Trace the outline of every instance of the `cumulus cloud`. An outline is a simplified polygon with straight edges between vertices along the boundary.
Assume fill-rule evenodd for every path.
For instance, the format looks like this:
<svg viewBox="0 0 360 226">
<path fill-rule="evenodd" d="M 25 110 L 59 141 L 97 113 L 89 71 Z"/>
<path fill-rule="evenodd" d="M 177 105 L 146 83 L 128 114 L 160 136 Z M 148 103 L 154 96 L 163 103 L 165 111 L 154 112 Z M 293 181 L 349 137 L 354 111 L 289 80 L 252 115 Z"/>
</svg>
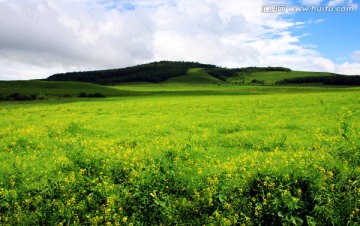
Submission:
<svg viewBox="0 0 360 226">
<path fill-rule="evenodd" d="M 0 79 L 22 79 L 43 78 L 58 72 L 90 70 L 122 67 L 159 60 L 190 60 L 230 67 L 277 65 L 306 70 L 336 70 L 341 66 L 334 66 L 329 60 L 322 57 L 313 46 L 300 44 L 302 36 L 294 36 L 290 29 L 300 29 L 309 22 L 295 21 L 285 17 L 281 14 L 261 13 L 261 6 L 269 1 L 237 0 L 201 0 L 197 1 L 187 0 L 100 0 L 96 1 L 88 0 L 79 1 L 57 0 L 0 0 Z M 304 4 L 318 4 L 322 1 L 308 0 Z M 322 19 L 311 22 L 315 24 L 325 22 Z M 352 67 L 354 65 L 342 65 L 341 68 Z M 285 3 L 285 0 L 276 2 Z"/>
<path fill-rule="evenodd" d="M 5 69 L 17 63 L 23 65 L 30 65 L 34 68 L 43 68 L 36 77 L 43 77 L 48 72 L 55 73 L 58 68 L 79 70 L 83 68 L 90 69 L 126 66 L 145 61 L 152 57 L 152 36 L 154 29 L 153 22 L 149 19 L 150 15 L 146 12 L 130 12 L 121 13 L 116 10 L 105 10 L 100 5 L 82 1 L 71 2 L 67 1 L 16 1 L 0 2 L 0 15 L 1 19 L 0 28 L 1 32 L 0 39 L 0 62 L 10 61 L 14 64 L 0 65 Z M 1 71 L 2 76 L 9 76 Z"/>
<path fill-rule="evenodd" d="M 337 73 L 351 75 L 360 75 L 360 63 L 353 63 L 345 62 L 345 63 L 338 65 L 337 66 L 335 72 Z"/>
<path fill-rule="evenodd" d="M 342 74 L 355 75 L 360 75 L 360 50 L 356 50 L 358 51 L 354 51 L 350 56 L 353 62 L 352 63 L 346 62 L 342 64 L 336 65 L 336 70 L 335 68 L 334 72 Z"/>
<path fill-rule="evenodd" d="M 314 58 L 316 59 L 312 59 L 314 60 L 312 61 L 314 65 L 318 66 L 318 68 L 322 69 L 322 71 L 332 72 L 333 71 L 336 69 L 336 65 L 330 60 L 325 58 Z"/>
</svg>

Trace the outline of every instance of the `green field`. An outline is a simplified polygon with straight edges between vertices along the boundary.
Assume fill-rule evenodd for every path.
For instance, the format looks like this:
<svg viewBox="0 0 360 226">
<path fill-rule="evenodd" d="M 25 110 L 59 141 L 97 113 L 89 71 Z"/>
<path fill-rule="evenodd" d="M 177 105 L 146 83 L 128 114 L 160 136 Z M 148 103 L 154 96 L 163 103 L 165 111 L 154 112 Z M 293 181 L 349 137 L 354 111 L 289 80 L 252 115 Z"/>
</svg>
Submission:
<svg viewBox="0 0 360 226">
<path fill-rule="evenodd" d="M 173 77 L 161 83 L 136 82 L 107 86 L 76 82 L 46 81 L 0 81 L 0 104 L 0 225 L 360 225 L 360 87 L 312 85 L 272 85 L 277 81 L 287 78 L 326 75 L 322 73 L 298 72 L 254 72 L 224 81 L 208 75 L 205 69 L 191 67 L 186 75 Z M 253 79 L 264 81 L 264 85 L 250 84 Z M 33 101 L 15 101 L 34 96 Z M 107 98 L 82 98 L 99 96 Z"/>
<path fill-rule="evenodd" d="M 280 71 L 271 71 L 267 72 L 260 72 L 246 73 L 242 75 L 241 74 L 237 77 L 230 79 L 231 82 L 242 82 L 246 84 L 250 84 L 252 80 L 264 81 L 265 86 L 266 85 L 272 85 L 281 80 L 286 79 L 299 78 L 308 77 L 329 76 L 333 76 L 334 74 L 323 72 L 314 72 L 292 71 L 288 72 Z"/>
<path fill-rule="evenodd" d="M 0 225 L 163 225 L 257 225 L 261 224 L 280 225 L 359 225 L 360 191 L 359 181 L 360 115 L 360 88 L 245 86 L 218 85 L 210 83 L 201 85 L 169 82 L 150 85 L 142 84 L 100 88 L 124 92 L 135 92 L 139 95 L 97 99 L 64 98 L 29 102 L 2 101 L 0 111 L 1 126 L 0 137 Z"/>
<path fill-rule="evenodd" d="M 96 84 L 73 82 L 44 81 L 38 80 L 31 81 L 0 81 L 0 97 L 4 97 L 9 95 L 13 93 L 18 93 L 30 95 L 33 94 L 40 96 L 45 99 L 52 98 L 74 97 L 78 97 L 81 92 L 89 94 L 101 93 L 107 96 L 117 96 L 132 95 L 132 93 L 112 88 L 114 87 L 96 85 Z"/>
</svg>

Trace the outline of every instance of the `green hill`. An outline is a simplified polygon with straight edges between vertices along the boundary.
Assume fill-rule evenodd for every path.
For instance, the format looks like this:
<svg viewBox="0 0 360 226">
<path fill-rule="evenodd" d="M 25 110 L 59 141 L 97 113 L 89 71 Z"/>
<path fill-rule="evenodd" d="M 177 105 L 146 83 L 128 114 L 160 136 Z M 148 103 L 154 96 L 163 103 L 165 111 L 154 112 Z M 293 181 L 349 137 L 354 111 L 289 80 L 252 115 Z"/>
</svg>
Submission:
<svg viewBox="0 0 360 226">
<path fill-rule="evenodd" d="M 66 82 L 48 81 L 34 80 L 32 81 L 0 81 L 0 100 L 23 100 L 42 99 L 52 97 L 92 97 L 117 96 L 129 95 L 134 92 L 128 91 L 124 91 L 108 86 L 103 86 L 89 83 L 75 82 Z"/>
<path fill-rule="evenodd" d="M 243 73 L 239 73 L 239 75 L 231 79 L 229 79 L 229 81 L 234 83 L 235 82 L 247 84 L 257 83 L 261 83 L 269 85 L 278 83 L 283 80 L 286 79 L 302 78 L 307 77 L 317 77 L 330 76 L 334 76 L 334 74 L 323 72 L 314 72 L 292 71 L 261 71 L 263 72 Z"/>
<path fill-rule="evenodd" d="M 115 85 L 127 83 L 149 83 L 164 83 L 195 84 L 222 83 L 255 85 L 254 84 L 263 85 L 286 84 L 307 84 L 311 83 L 331 85 L 360 85 L 360 76 L 347 76 L 321 72 L 313 72 L 291 71 L 291 69 L 283 67 L 257 67 L 235 68 L 224 68 L 213 65 L 194 62 L 172 61 L 162 61 L 122 68 L 106 70 L 77 72 L 71 72 L 63 74 L 56 74 L 49 77 L 45 80 L 52 81 L 65 81 L 88 82 L 103 85 Z"/>
<path fill-rule="evenodd" d="M 291 71 L 290 69 L 282 67 L 258 67 L 236 68 L 223 68 L 213 65 L 190 62 L 183 62 L 161 61 L 119 69 L 104 70 L 100 71 L 74 72 L 62 74 L 56 74 L 44 80 L 22 81 L 0 81 L 0 100 L 30 100 L 51 98 L 82 97 L 94 97 L 140 95 L 164 94 L 164 92 L 171 94 L 178 93 L 184 94 L 213 92 L 222 93 L 259 93 L 261 89 L 252 90 L 255 85 L 266 85 L 264 92 L 280 90 L 279 85 L 290 84 L 296 85 L 301 84 L 309 84 L 318 86 L 323 85 L 360 85 L 360 76 L 349 76 L 320 72 L 313 72 Z M 292 85 L 293 89 L 297 89 Z"/>
<path fill-rule="evenodd" d="M 207 70 L 203 68 L 192 68 L 188 70 L 188 71 L 185 75 L 181 76 L 173 77 L 164 82 L 168 84 L 174 83 L 193 84 L 213 84 L 224 83 L 224 82 L 208 74 Z"/>
<path fill-rule="evenodd" d="M 249 68 L 231 69 L 222 69 L 223 74 L 217 72 L 216 76 L 229 83 L 235 84 L 256 85 L 275 85 L 294 84 L 329 85 L 356 85 L 356 86 L 360 85 L 360 76 L 350 76 L 324 72 L 314 72 L 294 71 L 278 68 L 281 70 L 277 70 L 277 68 L 267 67 L 269 68 L 252 68 L 249 72 Z M 210 70 L 210 75 L 213 72 Z"/>
<path fill-rule="evenodd" d="M 300 77 L 290 78 L 286 78 L 275 83 L 278 84 L 313 84 L 332 85 L 341 85 L 352 86 L 356 86 L 360 85 L 360 76 L 349 76 L 333 74 L 329 74 L 329 75 L 320 76 Z"/>
<path fill-rule="evenodd" d="M 212 68 L 216 66 L 212 65 L 204 64 L 192 62 L 181 62 L 163 61 L 139 65 L 131 67 L 116 69 L 94 71 L 78 72 L 71 72 L 63 74 L 56 74 L 51 76 L 46 79 L 52 81 L 66 81 L 89 82 L 104 85 L 111 85 L 130 82 L 156 82 L 154 83 L 162 82 L 174 77 L 181 76 L 185 75 L 190 68 Z"/>
</svg>

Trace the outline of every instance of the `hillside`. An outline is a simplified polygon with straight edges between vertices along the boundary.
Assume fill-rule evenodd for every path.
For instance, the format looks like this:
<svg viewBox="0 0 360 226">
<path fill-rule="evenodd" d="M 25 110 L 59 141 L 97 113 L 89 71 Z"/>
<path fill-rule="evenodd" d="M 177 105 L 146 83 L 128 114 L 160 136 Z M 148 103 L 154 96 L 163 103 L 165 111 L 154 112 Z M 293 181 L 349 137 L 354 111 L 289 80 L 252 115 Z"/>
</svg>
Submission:
<svg viewBox="0 0 360 226">
<path fill-rule="evenodd" d="M 215 84 L 222 83 L 224 82 L 208 74 L 207 70 L 203 68 L 192 68 L 188 70 L 188 71 L 185 75 L 181 76 L 174 77 L 169 79 L 164 83 L 169 84 L 174 83 L 187 84 Z"/>
<path fill-rule="evenodd" d="M 330 75 L 318 76 L 304 77 L 286 78 L 282 80 L 276 82 L 276 84 L 313 84 L 332 85 L 341 85 L 352 86 L 356 86 L 360 85 L 360 76 L 349 76 L 333 74 L 328 74 Z"/>
<path fill-rule="evenodd" d="M 352 86 L 356 86 L 360 85 L 360 76 L 350 76 L 331 73 L 323 72 L 313 72 L 297 71 L 285 70 L 287 68 L 271 67 L 263 68 L 251 68 L 229 69 L 222 69 L 224 74 L 217 73 L 217 77 L 221 78 L 222 80 L 232 84 L 242 85 L 278 85 L 293 84 L 297 85 L 301 84 L 320 85 L 329 85 Z M 209 74 L 212 74 L 212 71 L 210 70 Z"/>
<path fill-rule="evenodd" d="M 125 68 L 97 71 L 77 72 L 73 72 L 62 74 L 55 74 L 44 80 L 20 81 L 0 81 L 0 100 L 29 100 L 54 98 L 85 97 L 126 96 L 133 95 L 173 94 L 177 93 L 183 95 L 193 93 L 201 94 L 208 93 L 228 93 L 243 94 L 277 92 L 282 92 L 281 90 L 288 92 L 308 92 L 308 90 L 298 84 L 308 84 L 320 90 L 322 85 L 360 86 L 360 76 L 349 76 L 320 72 L 313 72 L 291 71 L 290 69 L 282 67 L 257 67 L 235 68 L 224 68 L 212 65 L 190 62 L 180 62 L 162 61 Z M 254 86 L 266 85 L 262 88 Z M 283 85 L 292 85 L 285 88 Z"/>
<path fill-rule="evenodd" d="M 191 84 L 212 83 L 227 83 L 239 85 L 254 85 L 307 84 L 342 85 L 360 85 L 360 76 L 348 76 L 322 72 L 314 72 L 292 71 L 291 69 L 283 67 L 256 67 L 234 68 L 224 68 L 213 65 L 194 62 L 172 61 L 159 61 L 130 67 L 115 69 L 93 71 L 75 72 L 70 72 L 62 74 L 56 74 L 49 77 L 45 80 L 52 81 L 63 81 L 86 82 L 104 85 L 115 85 L 127 83 L 160 83 L 164 82 L 169 83 Z"/>
<path fill-rule="evenodd" d="M 93 84 L 89 83 L 71 82 L 43 81 L 33 80 L 35 81 L 0 81 L 0 100 L 26 100 L 43 99 L 55 97 L 57 98 L 64 97 L 96 97 L 115 96 L 119 96 L 130 95 L 135 92 L 121 90 L 110 87 Z"/>
<path fill-rule="evenodd" d="M 240 73 L 237 77 L 229 79 L 229 82 L 235 83 L 248 84 L 261 83 L 267 85 L 271 85 L 276 84 L 281 81 L 285 79 L 290 79 L 299 78 L 310 77 L 329 76 L 333 76 L 333 74 L 322 72 L 313 72 L 293 71 L 269 71 L 265 72 L 261 72 L 245 73 Z"/>
<path fill-rule="evenodd" d="M 95 71 L 77 72 L 71 72 L 63 74 L 56 74 L 51 76 L 46 79 L 52 81 L 66 81 L 89 82 L 104 85 L 112 85 L 121 83 L 132 82 L 154 82 L 156 83 L 165 81 L 170 78 L 185 75 L 190 68 L 211 68 L 216 67 L 212 65 L 190 62 L 181 62 L 163 61 L 159 61 L 161 62 L 156 62 L 118 69 L 102 70 Z"/>
<path fill-rule="evenodd" d="M 208 73 L 222 80 L 232 84 L 242 85 L 276 85 L 293 84 L 297 85 L 301 84 L 322 85 L 346 85 L 344 86 L 353 85 L 360 85 L 360 76 L 350 76 L 331 73 L 323 72 L 314 72 L 296 71 L 292 71 L 289 69 L 281 67 L 249 67 L 247 68 L 223 69 L 210 69 Z"/>
</svg>

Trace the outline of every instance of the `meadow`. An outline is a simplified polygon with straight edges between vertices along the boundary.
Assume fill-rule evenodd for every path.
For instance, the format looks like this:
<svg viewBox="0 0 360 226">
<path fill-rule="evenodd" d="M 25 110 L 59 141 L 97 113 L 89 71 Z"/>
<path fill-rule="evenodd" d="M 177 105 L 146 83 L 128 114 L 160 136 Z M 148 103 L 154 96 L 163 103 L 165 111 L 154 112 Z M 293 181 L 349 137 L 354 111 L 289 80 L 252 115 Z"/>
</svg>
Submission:
<svg viewBox="0 0 360 226">
<path fill-rule="evenodd" d="M 145 87 L 140 84 L 119 86 L 114 89 L 126 92 L 145 92 L 154 94 L 112 97 L 101 99 L 79 99 L 41 100 L 29 102 L 0 102 L 0 225 L 358 225 L 360 221 L 360 88 L 246 86 L 207 85 L 198 91 L 169 82 L 167 86 L 157 85 Z"/>
<path fill-rule="evenodd" d="M 249 82 L 254 79 L 260 81 L 264 81 L 265 84 L 274 84 L 279 81 L 284 79 L 301 78 L 315 76 L 313 77 L 324 76 L 329 76 L 333 75 L 331 73 L 321 72 L 314 72 L 294 71 L 289 72 L 277 71 L 273 71 L 269 72 L 256 72 L 235 78 L 234 78 L 229 81 L 233 82 L 237 82 L 242 81 L 245 83 L 249 83 Z"/>
</svg>

